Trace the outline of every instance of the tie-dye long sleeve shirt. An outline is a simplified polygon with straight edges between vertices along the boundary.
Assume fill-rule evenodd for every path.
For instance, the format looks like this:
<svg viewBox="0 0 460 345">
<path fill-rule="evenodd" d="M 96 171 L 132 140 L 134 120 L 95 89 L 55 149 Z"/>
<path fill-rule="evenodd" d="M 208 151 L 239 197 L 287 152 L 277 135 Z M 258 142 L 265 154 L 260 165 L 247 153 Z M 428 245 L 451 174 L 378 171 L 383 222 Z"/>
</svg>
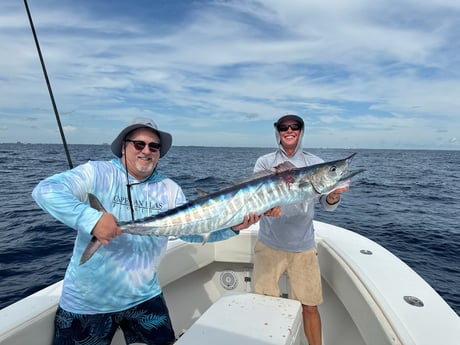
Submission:
<svg viewBox="0 0 460 345">
<path fill-rule="evenodd" d="M 81 314 L 90 314 L 121 311 L 143 302 L 162 293 L 157 274 L 157 269 L 166 250 L 168 238 L 164 237 L 123 234 L 115 238 L 107 246 L 101 246 L 85 264 L 79 265 L 80 258 L 92 236 L 91 231 L 103 213 L 89 206 L 87 194 L 92 193 L 97 197 L 106 210 L 114 215 L 118 221 L 128 221 L 132 219 L 128 198 L 126 171 L 119 158 L 109 161 L 91 161 L 75 168 L 49 177 L 39 183 L 31 194 L 39 206 L 58 220 L 76 231 L 76 237 L 72 256 L 65 275 L 60 305 L 64 310 Z M 187 201 L 181 189 L 176 183 L 156 172 L 145 181 L 138 181 L 129 176 L 130 184 L 141 182 L 130 186 L 135 219 L 141 219 L 180 205 Z M 212 233 L 208 241 L 212 242 L 227 239 L 236 235 L 230 228 Z M 186 241 L 195 242 L 203 242 L 203 237 L 198 235 L 180 237 Z"/>
</svg>

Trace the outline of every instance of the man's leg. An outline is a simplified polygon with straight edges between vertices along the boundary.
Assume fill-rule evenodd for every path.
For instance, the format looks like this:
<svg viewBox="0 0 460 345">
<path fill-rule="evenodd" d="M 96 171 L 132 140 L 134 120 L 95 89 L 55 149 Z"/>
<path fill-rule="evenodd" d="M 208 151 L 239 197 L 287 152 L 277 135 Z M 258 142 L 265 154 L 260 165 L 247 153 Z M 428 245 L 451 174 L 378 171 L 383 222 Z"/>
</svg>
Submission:
<svg viewBox="0 0 460 345">
<path fill-rule="evenodd" d="M 255 253 L 254 259 L 253 282 L 254 292 L 259 294 L 278 297 L 280 296 L 280 291 L 278 281 L 283 272 L 285 271 L 287 262 L 285 253 L 267 246 L 257 240 L 254 251 Z"/>
<path fill-rule="evenodd" d="M 301 301 L 305 334 L 310 345 L 322 345 L 322 331 L 320 315 L 318 309 L 318 305 L 322 303 L 322 296 L 321 275 L 316 249 L 313 249 L 305 252 L 291 253 L 288 268 L 288 273 L 290 281 L 291 293 L 291 298 Z"/>
<path fill-rule="evenodd" d="M 53 345 L 85 343 L 98 344 L 110 344 L 113 337 L 118 327 L 117 323 L 113 319 L 111 313 L 89 315 L 72 313 L 64 310 L 58 305 L 55 318 L 55 332 L 53 341 Z"/>
<path fill-rule="evenodd" d="M 309 345 L 321 345 L 322 343 L 321 320 L 319 312 L 317 306 L 312 306 L 302 305 L 304 329 Z"/>
<path fill-rule="evenodd" d="M 116 317 L 119 321 L 120 326 L 124 334 L 125 340 L 127 344 L 140 343 L 146 344 L 165 345 L 173 344 L 175 341 L 175 337 L 168 309 L 163 294 L 157 296 L 125 311 L 119 312 Z"/>
</svg>

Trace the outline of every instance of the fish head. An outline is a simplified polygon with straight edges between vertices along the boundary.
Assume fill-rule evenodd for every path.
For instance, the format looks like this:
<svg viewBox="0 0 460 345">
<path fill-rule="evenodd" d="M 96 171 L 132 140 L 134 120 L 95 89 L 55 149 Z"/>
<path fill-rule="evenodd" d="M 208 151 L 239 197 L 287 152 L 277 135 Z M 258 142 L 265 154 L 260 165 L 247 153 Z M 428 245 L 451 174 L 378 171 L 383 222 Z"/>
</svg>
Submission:
<svg viewBox="0 0 460 345">
<path fill-rule="evenodd" d="M 349 170 L 350 163 L 355 153 L 344 159 L 328 162 L 326 162 L 316 165 L 309 178 L 309 183 L 318 194 L 323 195 L 329 193 L 335 189 L 349 184 L 350 178 L 364 171 L 364 169 L 353 170 Z"/>
</svg>

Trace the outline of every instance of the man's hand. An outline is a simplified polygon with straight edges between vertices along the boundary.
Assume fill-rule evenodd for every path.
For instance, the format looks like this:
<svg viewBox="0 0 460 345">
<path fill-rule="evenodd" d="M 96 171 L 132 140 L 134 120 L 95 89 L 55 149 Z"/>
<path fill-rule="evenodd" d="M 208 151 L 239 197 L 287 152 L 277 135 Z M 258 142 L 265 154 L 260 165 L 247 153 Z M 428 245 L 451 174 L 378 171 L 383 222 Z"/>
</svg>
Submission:
<svg viewBox="0 0 460 345">
<path fill-rule="evenodd" d="M 281 207 L 277 206 L 269 210 L 264 213 L 265 216 L 278 217 L 282 216 L 281 215 Z"/>
<path fill-rule="evenodd" d="M 248 228 L 252 225 L 256 223 L 260 220 L 261 216 L 256 214 L 257 213 L 250 213 L 250 214 L 245 216 L 243 221 L 241 224 L 231 227 L 232 230 L 237 231 L 243 230 Z"/>
<path fill-rule="evenodd" d="M 347 186 L 341 187 L 336 189 L 329 194 L 327 195 L 326 199 L 327 203 L 331 205 L 335 204 L 340 201 L 340 194 L 346 192 L 349 188 L 348 184 Z"/>
<path fill-rule="evenodd" d="M 106 245 L 112 240 L 116 237 L 122 234 L 121 230 L 117 223 L 116 218 L 112 214 L 108 213 L 103 213 L 103 214 L 92 230 L 92 234 L 104 245 Z"/>
</svg>

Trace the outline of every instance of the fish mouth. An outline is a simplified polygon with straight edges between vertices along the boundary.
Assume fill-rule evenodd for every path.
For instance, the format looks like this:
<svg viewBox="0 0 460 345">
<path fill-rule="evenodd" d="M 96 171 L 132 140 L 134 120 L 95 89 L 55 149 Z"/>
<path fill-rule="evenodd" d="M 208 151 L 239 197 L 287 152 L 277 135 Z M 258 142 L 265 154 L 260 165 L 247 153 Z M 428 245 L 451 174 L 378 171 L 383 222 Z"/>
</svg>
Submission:
<svg viewBox="0 0 460 345">
<path fill-rule="evenodd" d="M 340 178 L 339 182 L 345 181 L 356 175 L 365 171 L 365 169 L 358 169 L 356 170 L 352 170 L 348 171 Z"/>
<path fill-rule="evenodd" d="M 365 171 L 365 169 L 358 169 L 354 170 L 349 170 L 344 173 L 333 187 L 333 188 L 329 190 L 329 192 L 325 193 L 321 191 L 319 187 L 315 186 L 315 184 L 311 182 L 311 185 L 313 189 L 318 195 L 327 194 L 327 193 L 331 192 L 338 187 L 340 183 L 345 182 L 349 180 L 354 176 Z"/>
</svg>

